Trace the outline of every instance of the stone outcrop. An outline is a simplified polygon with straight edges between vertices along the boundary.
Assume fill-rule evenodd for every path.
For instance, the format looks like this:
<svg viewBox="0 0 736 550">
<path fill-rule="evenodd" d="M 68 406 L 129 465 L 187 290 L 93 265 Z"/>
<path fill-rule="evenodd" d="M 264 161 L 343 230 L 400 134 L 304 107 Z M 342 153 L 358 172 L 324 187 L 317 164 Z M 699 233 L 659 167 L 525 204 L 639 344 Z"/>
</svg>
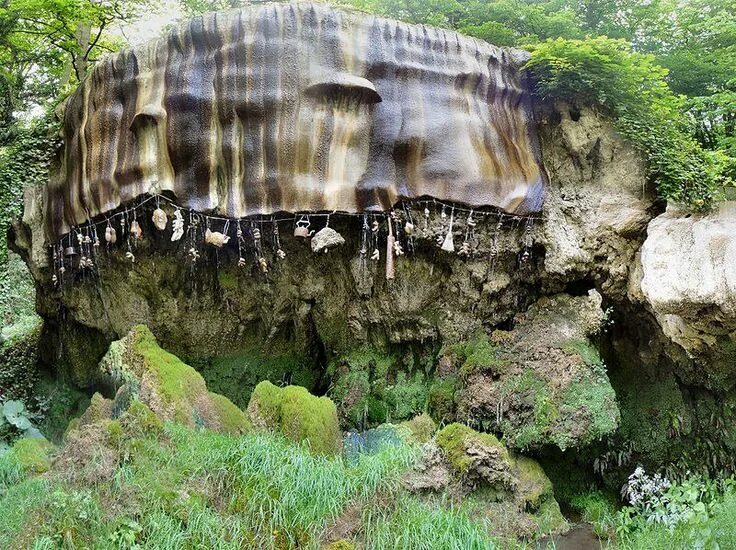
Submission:
<svg viewBox="0 0 736 550">
<path fill-rule="evenodd" d="M 476 431 L 464 425 L 455 423 L 446 426 L 437 433 L 434 441 L 425 446 L 422 458 L 404 477 L 404 484 L 409 490 L 426 495 L 445 493 L 455 500 L 463 500 L 467 509 L 490 519 L 502 534 L 504 530 L 531 535 L 537 532 L 564 532 L 568 527 L 554 496 L 552 484 L 539 463 L 528 457 L 513 454 L 493 435 Z"/>
<path fill-rule="evenodd" d="M 502 433 L 507 444 L 518 449 L 555 445 L 562 450 L 586 445 L 614 432 L 618 425 L 620 415 L 614 393 L 597 350 L 590 339 L 598 333 L 604 319 L 600 295 L 592 290 L 586 297 L 571 297 L 565 294 L 542 298 L 525 312 L 516 315 L 512 331 L 495 330 L 489 340 L 483 335 L 470 342 L 445 350 L 449 361 L 458 365 L 458 371 L 465 381 L 460 399 L 458 417 L 465 418 L 486 429 Z"/>
<path fill-rule="evenodd" d="M 673 343 L 685 351 L 701 373 L 695 379 L 717 389 L 731 388 L 736 380 L 736 372 L 733 367 L 736 360 L 736 202 L 725 202 L 710 214 L 698 214 L 670 208 L 648 224 L 646 239 L 642 246 L 639 258 L 639 269 L 633 274 L 630 289 L 633 300 L 643 302 L 653 313 L 664 335 Z"/>
<path fill-rule="evenodd" d="M 647 224 L 654 214 L 654 188 L 647 184 L 645 163 L 641 155 L 629 144 L 622 140 L 610 123 L 586 108 L 578 109 L 565 104 L 540 113 L 544 163 L 551 176 L 551 190 L 545 201 L 541 239 L 545 249 L 544 268 L 545 276 L 550 282 L 591 281 L 606 296 L 619 301 L 625 299 L 629 274 Z"/>
</svg>

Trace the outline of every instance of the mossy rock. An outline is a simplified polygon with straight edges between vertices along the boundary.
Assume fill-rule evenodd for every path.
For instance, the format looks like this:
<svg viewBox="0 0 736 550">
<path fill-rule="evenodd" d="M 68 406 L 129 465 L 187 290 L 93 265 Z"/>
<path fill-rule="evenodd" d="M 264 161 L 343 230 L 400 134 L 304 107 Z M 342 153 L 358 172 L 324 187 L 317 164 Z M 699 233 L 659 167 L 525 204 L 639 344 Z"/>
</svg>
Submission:
<svg viewBox="0 0 736 550">
<path fill-rule="evenodd" d="M 249 421 L 243 412 L 224 396 L 209 392 L 202 376 L 194 369 L 172 354 L 162 349 L 149 329 L 139 324 L 124 338 L 111 344 L 108 352 L 100 363 L 101 369 L 113 378 L 118 387 L 115 399 L 109 410 L 102 411 L 102 416 L 108 417 L 119 416 L 134 402 L 141 401 L 162 421 L 174 421 L 190 426 L 202 427 L 234 434 L 244 433 L 250 429 Z M 90 409 L 82 418 L 92 415 L 101 416 L 95 411 L 100 405 L 94 397 Z"/>
<path fill-rule="evenodd" d="M 9 458 L 13 461 L 25 472 L 29 474 L 40 474 L 48 471 L 51 466 L 50 456 L 53 446 L 46 439 L 40 438 L 23 438 L 16 441 L 9 453 Z"/>
<path fill-rule="evenodd" d="M 457 423 L 452 423 L 438 432 L 435 439 L 458 476 L 465 482 L 474 485 L 480 482 L 485 484 L 497 491 L 509 491 L 517 484 L 512 474 L 512 463 L 508 450 L 493 434 L 480 433 L 465 425 Z"/>
<path fill-rule="evenodd" d="M 431 440 L 437 429 L 437 425 L 431 417 L 427 414 L 421 414 L 408 421 L 401 422 L 400 426 L 408 429 L 412 439 L 420 443 L 426 443 Z"/>
<path fill-rule="evenodd" d="M 307 442 L 313 452 L 321 454 L 334 454 L 340 451 L 342 443 L 335 404 L 328 397 L 316 397 L 300 386 L 288 386 L 281 389 L 266 380 L 256 386 L 248 406 L 248 414 L 254 426 L 281 431 L 287 437 L 298 442 Z"/>
<path fill-rule="evenodd" d="M 519 455 L 514 458 L 514 465 L 513 472 L 518 481 L 517 490 L 524 501 L 528 510 L 532 511 L 538 509 L 542 502 L 549 498 L 553 498 L 553 485 L 541 466 L 537 461 L 527 457 Z"/>
</svg>

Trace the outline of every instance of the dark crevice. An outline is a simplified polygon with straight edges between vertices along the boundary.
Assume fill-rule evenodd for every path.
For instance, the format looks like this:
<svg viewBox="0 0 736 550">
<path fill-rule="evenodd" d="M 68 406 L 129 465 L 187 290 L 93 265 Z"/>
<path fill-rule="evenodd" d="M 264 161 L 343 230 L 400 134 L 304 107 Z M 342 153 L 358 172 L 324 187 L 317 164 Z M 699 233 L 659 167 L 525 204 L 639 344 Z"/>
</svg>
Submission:
<svg viewBox="0 0 736 550">
<path fill-rule="evenodd" d="M 566 284 L 564 290 L 565 293 L 576 297 L 587 296 L 590 290 L 592 290 L 596 288 L 594 281 L 590 279 L 581 279 L 573 281 Z"/>
</svg>

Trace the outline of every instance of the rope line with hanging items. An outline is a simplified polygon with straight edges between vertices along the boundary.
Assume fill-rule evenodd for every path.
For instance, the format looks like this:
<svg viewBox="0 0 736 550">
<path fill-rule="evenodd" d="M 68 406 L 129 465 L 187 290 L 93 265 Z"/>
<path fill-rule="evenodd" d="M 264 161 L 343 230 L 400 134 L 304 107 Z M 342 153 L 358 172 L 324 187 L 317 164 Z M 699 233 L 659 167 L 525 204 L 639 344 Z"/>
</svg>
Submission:
<svg viewBox="0 0 736 550">
<path fill-rule="evenodd" d="M 219 249 L 228 246 L 234 236 L 238 252 L 237 266 L 248 267 L 247 248 L 254 250 L 254 263 L 265 276 L 269 273 L 270 265 L 264 250 L 264 235 L 270 234 L 275 261 L 285 261 L 286 253 L 282 247 L 279 223 L 292 222 L 294 238 L 309 239 L 313 253 L 325 253 L 346 243 L 343 236 L 330 226 L 331 217 L 362 217 L 359 255 L 361 269 L 367 269 L 368 261 L 376 262 L 381 259 L 379 236 L 382 220 L 386 228 L 386 280 L 395 279 L 395 259 L 408 253 L 414 254 L 416 237 L 433 238 L 430 222 L 433 208 L 439 215 L 443 229 L 436 237 L 436 245 L 443 251 L 465 257 L 472 257 L 480 246 L 476 228 L 480 220 L 490 218 L 495 228 L 488 258 L 488 273 L 493 273 L 498 253 L 498 236 L 505 222 L 510 221 L 515 229 L 524 220 L 523 248 L 519 256 L 519 262 L 527 262 L 531 256 L 532 224 L 542 216 L 518 216 L 495 210 L 468 208 L 434 199 L 402 201 L 390 212 L 304 212 L 281 216 L 270 214 L 235 219 L 213 214 L 205 214 L 181 206 L 164 195 L 148 195 L 132 206 L 127 205 L 117 212 L 75 227 L 55 244 L 50 245 L 53 269 L 52 284 L 61 285 L 70 269 L 86 273 L 95 272 L 101 245 L 97 227 L 104 227 L 104 241 L 108 251 L 121 240 L 126 250 L 125 257 L 132 263 L 136 262 L 137 245 L 144 239 L 137 212 L 154 201 L 156 206 L 151 215 L 151 221 L 156 231 L 165 232 L 171 220 L 171 242 L 183 241 L 187 257 L 193 267 L 201 257 L 199 246 L 203 244 Z M 458 222 L 458 213 L 466 215 L 462 244 L 456 249 L 454 238 L 455 226 Z M 325 218 L 325 225 L 318 231 L 311 229 L 312 219 Z M 162 201 L 175 209 L 170 217 L 161 206 Z M 264 233 L 264 224 L 271 223 L 271 232 Z M 220 231 L 215 230 L 214 223 L 223 225 Z M 251 236 L 250 248 L 245 233 Z M 231 225 L 235 227 L 234 235 L 230 235 Z M 421 214 L 413 216 L 417 206 Z M 423 220 L 417 229 L 417 219 Z"/>
</svg>

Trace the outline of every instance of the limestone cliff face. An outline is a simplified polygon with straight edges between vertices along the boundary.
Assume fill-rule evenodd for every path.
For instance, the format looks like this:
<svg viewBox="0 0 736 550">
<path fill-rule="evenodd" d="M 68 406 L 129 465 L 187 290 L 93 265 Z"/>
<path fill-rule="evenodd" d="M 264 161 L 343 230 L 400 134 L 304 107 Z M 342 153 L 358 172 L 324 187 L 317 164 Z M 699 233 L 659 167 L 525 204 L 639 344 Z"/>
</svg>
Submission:
<svg viewBox="0 0 736 550">
<path fill-rule="evenodd" d="M 732 386 L 736 381 L 736 373 L 733 368 L 736 357 L 736 203 L 726 201 L 710 214 L 695 214 L 671 208 L 649 223 L 639 258 L 639 266 L 632 276 L 630 295 L 650 308 L 666 337 L 685 352 L 693 365 L 693 373 L 686 378 L 718 389 Z"/>
<path fill-rule="evenodd" d="M 205 369 L 214 369 L 252 385 L 265 373 L 271 378 L 283 376 L 313 388 L 332 358 L 366 345 L 387 352 L 416 349 L 430 355 L 445 343 L 460 341 L 481 330 L 507 323 L 541 296 L 564 292 L 570 284 L 599 288 L 605 299 L 623 299 L 618 289 L 625 288 L 652 204 L 650 194 L 641 195 L 645 175 L 632 148 L 619 138 L 609 123 L 587 110 L 571 117 L 567 106 L 541 116 L 540 137 L 552 181 L 542 219 L 528 223 L 506 217 L 499 228 L 496 218 L 478 216 L 469 257 L 443 251 L 436 243 L 447 234 L 450 211 L 443 220 L 440 208 L 432 207 L 425 231 L 421 211 L 414 210 L 416 232 L 412 239 L 413 253 L 405 236 L 401 239 L 408 253 L 396 260 L 396 278 L 389 283 L 384 276 L 386 226 L 380 228 L 381 262 L 366 262 L 360 258 L 362 219 L 333 217 L 330 225 L 345 237 L 346 244 L 326 254 L 314 254 L 307 241 L 291 236 L 293 221 L 280 224 L 281 243 L 287 257 L 280 261 L 267 246 L 269 273 L 265 277 L 252 262 L 239 268 L 237 246 L 215 249 L 199 244 L 200 260 L 193 265 L 187 255 L 187 243 L 170 241 L 171 229 L 161 232 L 152 227 L 149 209 L 138 214 L 144 237 L 135 250 L 135 264 L 125 257 L 126 248 L 118 246 L 100 252 L 96 275 L 82 275 L 76 282 L 54 289 L 44 247 L 42 202 L 29 200 L 23 223 L 16 225 L 15 244 L 26 257 L 39 284 L 38 308 L 47 322 L 48 361 L 73 374 L 79 383 L 90 384 L 95 376 L 84 365 L 95 366 L 110 341 L 122 337 L 134 324 L 147 324 L 166 349 Z M 453 231 L 458 248 L 467 235 L 467 212 L 455 217 Z M 607 173 L 620 175 L 616 181 L 600 178 Z M 608 255 L 597 251 L 605 245 Z"/>
<path fill-rule="evenodd" d="M 78 224 L 149 192 L 172 191 L 181 205 L 200 211 L 214 211 L 232 217 L 286 211 L 387 211 L 400 199 L 427 196 L 474 206 L 495 206 L 520 215 L 541 209 L 545 178 L 527 89 L 518 70 L 524 59 L 524 52 L 503 49 L 453 33 L 305 3 L 270 5 L 197 17 L 158 41 L 109 57 L 98 64 L 67 103 L 64 125 L 65 148 L 60 172 L 49 187 L 45 208 L 46 233 L 54 240 Z"/>
</svg>

